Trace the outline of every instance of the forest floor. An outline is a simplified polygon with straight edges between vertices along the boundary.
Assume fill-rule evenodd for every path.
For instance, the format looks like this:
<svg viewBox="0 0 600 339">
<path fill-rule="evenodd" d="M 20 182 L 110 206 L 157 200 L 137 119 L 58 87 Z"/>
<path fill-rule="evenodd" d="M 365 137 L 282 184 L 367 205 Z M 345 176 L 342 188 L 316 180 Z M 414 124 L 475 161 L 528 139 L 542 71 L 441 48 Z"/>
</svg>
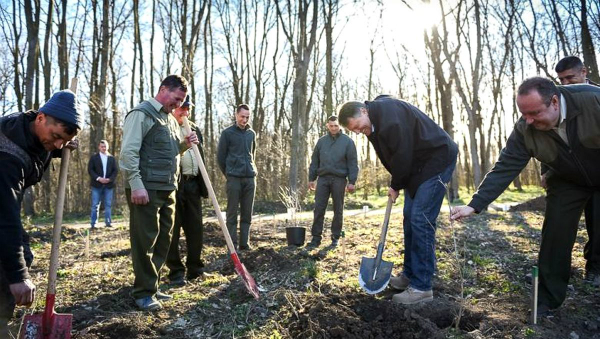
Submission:
<svg viewBox="0 0 600 339">
<path fill-rule="evenodd" d="M 482 213 L 463 222 L 450 224 L 446 205 L 438 220 L 437 243 L 437 271 L 434 281 L 434 301 L 409 307 L 391 303 L 394 292 L 388 288 L 376 296 L 368 295 L 360 288 L 357 277 L 362 256 L 374 257 L 383 217 L 381 213 L 346 213 L 344 224 L 346 237 L 337 248 L 331 248 L 327 230 L 322 246 L 313 250 L 287 245 L 285 234 L 286 220 L 256 218 L 252 230 L 253 249 L 240 253 L 240 258 L 261 288 L 260 300 L 252 298 L 235 272 L 227 253 L 224 239 L 217 223 L 206 221 L 203 259 L 211 276 L 203 281 L 193 281 L 182 287 L 170 288 L 165 278 L 159 288 L 174 296 L 162 310 L 150 313 L 138 311 L 130 295 L 133 279 L 127 222 L 116 223 L 112 228 L 100 228 L 89 234 L 89 253 L 86 253 L 86 224 L 66 225 L 63 234 L 57 296 L 57 312 L 73 314 L 73 338 L 385 338 L 600 338 L 600 290 L 584 282 L 582 249 L 588 234 L 581 223 L 573 253 L 572 272 L 567 299 L 562 307 L 535 325 L 530 325 L 529 316 L 531 286 L 523 279 L 537 260 L 543 214 L 535 204 L 517 211 Z M 31 275 L 38 288 L 33 312 L 42 312 L 50 246 L 51 225 L 28 226 L 36 256 Z M 400 210 L 391 217 L 384 259 L 394 263 L 394 274 L 400 273 L 404 252 Z M 19 307 L 12 328 L 17 330 L 25 309 Z M 299 220 L 300 225 L 310 227 L 311 218 Z"/>
</svg>

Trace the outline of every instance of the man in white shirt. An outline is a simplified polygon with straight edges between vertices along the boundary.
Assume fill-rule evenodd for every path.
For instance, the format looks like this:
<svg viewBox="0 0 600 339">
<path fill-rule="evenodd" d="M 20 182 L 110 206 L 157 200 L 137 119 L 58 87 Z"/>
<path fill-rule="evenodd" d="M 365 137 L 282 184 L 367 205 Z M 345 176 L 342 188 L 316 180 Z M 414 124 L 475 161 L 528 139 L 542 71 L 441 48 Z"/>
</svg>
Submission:
<svg viewBox="0 0 600 339">
<path fill-rule="evenodd" d="M 115 159 L 108 151 L 109 146 L 107 140 L 100 140 L 98 147 L 98 152 L 91 157 L 88 166 L 88 172 L 90 176 L 90 180 L 92 193 L 91 216 L 91 228 L 94 229 L 96 224 L 100 202 L 104 204 L 104 219 L 106 227 L 111 227 L 111 207 L 115 182 L 118 172 L 118 167 Z"/>
</svg>

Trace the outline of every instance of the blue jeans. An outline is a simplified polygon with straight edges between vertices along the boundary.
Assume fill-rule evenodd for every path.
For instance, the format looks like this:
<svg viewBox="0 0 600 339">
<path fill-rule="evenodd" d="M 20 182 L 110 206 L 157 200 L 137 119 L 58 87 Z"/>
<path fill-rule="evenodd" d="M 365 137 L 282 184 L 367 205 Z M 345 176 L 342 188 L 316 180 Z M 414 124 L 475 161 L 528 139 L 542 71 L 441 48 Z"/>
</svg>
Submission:
<svg viewBox="0 0 600 339">
<path fill-rule="evenodd" d="M 404 218 L 403 226 L 404 230 L 404 241 L 405 249 L 403 273 L 410 280 L 410 286 L 421 291 L 432 290 L 432 279 L 435 268 L 435 242 L 436 222 L 446 191 L 445 183 L 449 183 L 457 161 L 453 161 L 444 171 L 422 183 L 418 188 L 413 199 L 405 189 Z"/>
<path fill-rule="evenodd" d="M 101 200 L 104 206 L 104 220 L 106 225 L 110 225 L 112 221 L 111 216 L 111 209 L 113 194 L 113 188 L 101 187 L 102 188 L 91 187 L 92 193 L 91 218 L 91 225 L 95 227 Z"/>
</svg>

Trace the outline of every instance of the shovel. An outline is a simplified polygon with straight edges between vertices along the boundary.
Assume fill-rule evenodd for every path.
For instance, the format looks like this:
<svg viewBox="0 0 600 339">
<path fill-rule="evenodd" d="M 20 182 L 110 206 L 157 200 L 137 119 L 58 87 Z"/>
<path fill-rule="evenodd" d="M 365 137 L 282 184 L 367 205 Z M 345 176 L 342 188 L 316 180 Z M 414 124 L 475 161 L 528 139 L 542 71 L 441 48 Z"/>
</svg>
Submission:
<svg viewBox="0 0 600 339">
<path fill-rule="evenodd" d="M 375 258 L 362 257 L 359 275 L 359 285 L 369 294 L 375 294 L 382 291 L 390 281 L 393 264 L 390 262 L 382 260 L 382 256 L 384 248 L 389 219 L 393 202 L 389 197 L 382 228 L 379 243 L 377 249 L 377 253 Z"/>
<path fill-rule="evenodd" d="M 72 314 L 57 314 L 54 309 L 56 293 L 56 282 L 59 259 L 59 249 L 61 238 L 62 221 L 69 160 L 71 151 L 69 148 L 62 148 L 62 154 L 54 222 L 53 231 L 53 236 L 51 250 L 49 274 L 45 308 L 42 314 L 25 315 L 20 332 L 20 339 L 70 339 L 72 326 Z M 77 95 L 77 78 L 73 78 L 71 82 L 70 90 Z"/>
<path fill-rule="evenodd" d="M 193 151 L 196 159 L 202 176 L 210 197 L 227 244 L 231 258 L 234 264 L 235 270 L 242 279 L 245 286 L 253 297 L 258 300 L 259 298 L 259 291 L 255 281 L 243 264 L 242 264 L 236 251 L 223 218 L 223 216 L 220 208 L 213 188 L 198 148 L 196 144 L 192 144 Z M 183 116 L 183 124 L 186 134 L 190 135 L 191 129 L 187 117 Z"/>
</svg>

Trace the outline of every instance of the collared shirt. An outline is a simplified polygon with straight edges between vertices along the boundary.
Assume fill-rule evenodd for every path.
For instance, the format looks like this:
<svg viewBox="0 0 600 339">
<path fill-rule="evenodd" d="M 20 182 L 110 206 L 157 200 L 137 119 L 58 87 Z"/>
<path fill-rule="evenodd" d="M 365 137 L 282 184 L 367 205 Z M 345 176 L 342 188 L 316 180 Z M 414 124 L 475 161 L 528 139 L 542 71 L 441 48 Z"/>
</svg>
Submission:
<svg viewBox="0 0 600 339">
<path fill-rule="evenodd" d="M 141 147 L 143 139 L 154 125 L 154 120 L 143 112 L 138 110 L 133 110 L 126 116 L 123 126 L 123 136 L 121 153 L 120 166 L 125 172 L 126 178 L 132 191 L 145 188 L 142 179 L 139 168 L 139 151 Z M 163 105 L 153 98 L 147 100 L 153 107 L 157 111 L 168 112 L 162 111 Z M 168 114 L 170 119 L 173 119 L 177 123 L 172 115 Z"/>
<path fill-rule="evenodd" d="M 560 100 L 560 106 L 559 110 L 560 114 L 560 120 L 559 125 L 553 128 L 555 131 L 568 146 L 569 144 L 566 129 L 566 117 L 567 111 L 566 102 L 562 94 L 561 93 Z"/>
<path fill-rule="evenodd" d="M 99 154 L 102 164 L 103 171 L 102 178 L 106 178 L 107 169 L 107 165 L 108 157 L 105 153 L 101 153 L 101 151 Z"/>
<path fill-rule="evenodd" d="M 188 175 L 197 176 L 199 171 L 199 166 L 196 159 L 194 155 L 193 148 L 190 148 L 182 155 L 181 160 L 181 173 L 184 175 Z M 186 134 L 185 130 L 182 126 L 180 130 L 182 139 L 184 139 Z"/>
</svg>

